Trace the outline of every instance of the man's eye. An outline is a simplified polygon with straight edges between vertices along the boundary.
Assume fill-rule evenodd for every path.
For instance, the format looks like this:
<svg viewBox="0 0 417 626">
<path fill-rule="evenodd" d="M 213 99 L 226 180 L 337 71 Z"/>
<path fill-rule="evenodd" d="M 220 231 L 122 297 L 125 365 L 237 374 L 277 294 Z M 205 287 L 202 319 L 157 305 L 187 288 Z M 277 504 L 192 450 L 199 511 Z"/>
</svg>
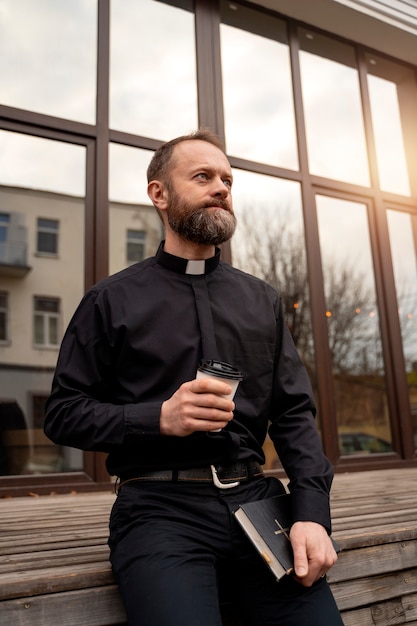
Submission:
<svg viewBox="0 0 417 626">
<path fill-rule="evenodd" d="M 206 180 L 208 179 L 208 177 L 206 173 L 201 172 L 196 175 L 196 178 L 200 178 Z"/>
<path fill-rule="evenodd" d="M 232 181 L 229 179 L 224 179 L 223 182 L 225 185 L 226 186 L 230 189 L 231 189 L 232 185 Z"/>
</svg>

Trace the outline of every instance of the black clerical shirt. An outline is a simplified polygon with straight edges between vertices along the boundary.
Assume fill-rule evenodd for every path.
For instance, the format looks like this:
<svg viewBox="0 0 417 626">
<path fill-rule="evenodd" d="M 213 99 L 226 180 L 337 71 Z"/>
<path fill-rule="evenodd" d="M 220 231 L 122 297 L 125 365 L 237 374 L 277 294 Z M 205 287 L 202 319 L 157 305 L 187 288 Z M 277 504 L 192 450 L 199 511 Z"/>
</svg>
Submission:
<svg viewBox="0 0 417 626">
<path fill-rule="evenodd" d="M 107 467 L 111 475 L 132 475 L 140 469 L 189 468 L 252 458 L 264 463 L 262 446 L 268 429 L 290 481 L 294 504 L 295 519 L 317 521 L 330 529 L 328 497 L 332 478 L 332 468 L 323 453 L 314 422 L 315 409 L 310 384 L 284 321 L 280 297 L 271 286 L 221 261 L 219 251 L 210 259 L 199 262 L 189 261 L 165 253 L 162 243 L 156 255 L 103 280 L 89 290 L 76 310 L 63 339 L 46 413 L 45 432 L 58 445 L 108 452 Z M 185 382 L 195 378 L 198 363 L 203 358 L 225 361 L 241 369 L 243 377 L 235 397 L 234 419 L 219 433 L 194 433 L 186 437 L 161 436 L 159 426 L 161 405 Z"/>
</svg>

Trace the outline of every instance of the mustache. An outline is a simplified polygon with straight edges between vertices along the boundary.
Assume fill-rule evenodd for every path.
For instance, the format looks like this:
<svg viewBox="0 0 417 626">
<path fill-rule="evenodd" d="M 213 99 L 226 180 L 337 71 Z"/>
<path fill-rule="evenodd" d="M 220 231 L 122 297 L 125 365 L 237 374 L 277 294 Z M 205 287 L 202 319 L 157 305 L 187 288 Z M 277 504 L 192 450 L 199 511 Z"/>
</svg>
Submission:
<svg viewBox="0 0 417 626">
<path fill-rule="evenodd" d="M 220 199 L 215 201 L 203 203 L 200 207 L 201 209 L 210 208 L 214 206 L 220 207 L 221 208 L 229 212 L 229 213 L 233 213 L 232 209 L 228 202 L 222 199 Z"/>
</svg>

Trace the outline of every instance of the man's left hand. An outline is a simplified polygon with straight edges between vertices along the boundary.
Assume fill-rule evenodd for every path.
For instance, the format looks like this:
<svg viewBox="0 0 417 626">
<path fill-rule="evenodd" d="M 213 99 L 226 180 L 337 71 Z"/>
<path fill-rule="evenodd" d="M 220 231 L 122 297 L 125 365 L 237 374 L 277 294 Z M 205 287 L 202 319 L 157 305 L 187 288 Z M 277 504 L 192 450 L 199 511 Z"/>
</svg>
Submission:
<svg viewBox="0 0 417 626">
<path fill-rule="evenodd" d="M 297 522 L 293 524 L 290 533 L 290 538 L 294 555 L 294 567 L 296 580 L 304 586 L 308 587 L 321 578 L 325 576 L 330 568 L 334 565 L 337 560 L 337 555 L 325 528 L 320 524 L 313 522 Z"/>
</svg>

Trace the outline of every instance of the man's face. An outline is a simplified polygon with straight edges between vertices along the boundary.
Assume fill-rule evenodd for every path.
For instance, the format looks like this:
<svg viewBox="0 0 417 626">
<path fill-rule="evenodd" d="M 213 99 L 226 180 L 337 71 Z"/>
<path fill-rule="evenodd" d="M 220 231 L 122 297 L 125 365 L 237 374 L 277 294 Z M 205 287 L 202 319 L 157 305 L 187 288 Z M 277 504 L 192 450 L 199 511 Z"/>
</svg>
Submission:
<svg viewBox="0 0 417 626">
<path fill-rule="evenodd" d="M 167 209 L 167 217 L 170 228 L 186 240 L 205 245 L 218 245 L 230 239 L 234 232 L 236 225 L 236 220 L 232 207 L 231 189 L 232 183 L 232 175 L 230 165 L 225 155 L 217 148 L 206 141 L 190 140 L 179 144 L 174 148 L 168 188 L 169 192 L 169 205 Z"/>
</svg>

